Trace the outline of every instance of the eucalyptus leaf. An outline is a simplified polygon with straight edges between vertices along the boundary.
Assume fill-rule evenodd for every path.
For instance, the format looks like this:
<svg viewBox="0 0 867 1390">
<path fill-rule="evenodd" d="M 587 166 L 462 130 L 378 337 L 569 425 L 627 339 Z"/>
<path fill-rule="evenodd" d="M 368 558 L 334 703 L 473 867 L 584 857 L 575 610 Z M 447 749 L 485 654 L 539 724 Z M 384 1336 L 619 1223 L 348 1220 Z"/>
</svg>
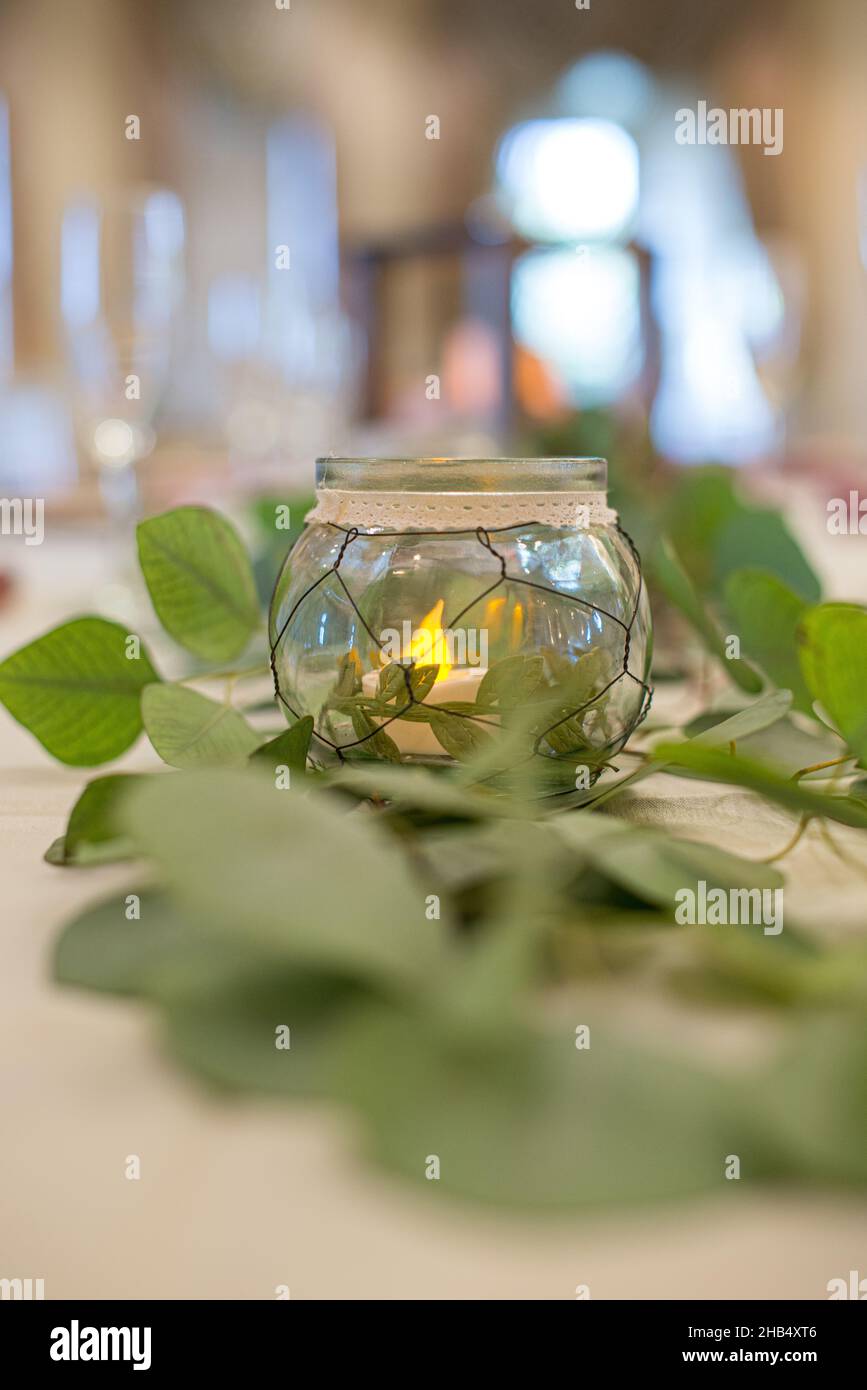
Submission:
<svg viewBox="0 0 867 1390">
<path fill-rule="evenodd" d="M 363 1116 L 368 1151 L 387 1167 L 418 1181 L 432 1152 L 439 1158 L 439 1188 L 484 1202 L 545 1209 L 676 1197 L 721 1188 L 722 1155 L 749 1150 L 749 1138 L 728 1085 L 688 1064 L 656 1054 L 651 1047 L 623 1040 L 593 1024 L 589 1049 L 576 1051 L 574 1025 L 548 1036 L 509 1027 L 489 1047 L 470 1046 L 458 1037 L 439 1038 L 429 1020 L 409 1012 L 370 1010 L 349 1020 L 335 1044 L 330 1086 Z M 586 1011 L 578 1009 L 577 1021 L 588 1023 Z"/>
<path fill-rule="evenodd" d="M 630 836 L 624 844 L 604 841 L 596 846 L 597 863 L 606 874 L 641 899 L 652 904 L 672 915 L 677 905 L 677 893 L 684 889 L 696 890 L 698 881 L 704 881 L 709 888 L 774 890 L 783 887 L 783 877 L 776 869 L 743 858 L 706 843 L 674 838 L 662 832 L 647 831 Z"/>
<path fill-rule="evenodd" d="M 361 690 L 361 665 L 356 650 L 352 649 L 340 657 L 338 664 L 338 672 L 333 694 L 339 697 L 351 697 Z"/>
<path fill-rule="evenodd" d="M 395 699 L 401 705 L 407 703 L 409 698 L 407 688 L 407 674 L 405 669 L 399 662 L 393 662 L 382 668 L 378 679 L 377 694 L 379 699 L 385 702 Z M 437 669 L 433 667 L 435 675 Z"/>
<path fill-rule="evenodd" d="M 542 656 L 517 654 L 503 659 L 489 668 L 479 685 L 476 695 L 477 703 L 485 705 L 498 704 L 502 706 L 523 704 L 541 684 L 544 672 L 544 662 Z"/>
<path fill-rule="evenodd" d="M 729 715 L 721 713 L 719 719 L 709 716 L 710 724 L 702 723 L 701 727 L 689 741 L 690 745 L 706 748 L 725 747 L 739 742 L 774 725 L 786 716 L 791 706 L 791 691 L 771 691 L 744 708 Z M 647 762 L 616 782 L 604 787 L 590 798 L 593 806 L 600 806 L 627 788 L 665 769 L 662 758 L 657 758 L 655 753 Z"/>
<path fill-rule="evenodd" d="M 364 999 L 369 999 L 356 979 L 303 969 L 275 975 L 273 965 L 266 974 L 226 981 L 222 987 L 190 991 L 173 989 L 163 999 L 163 1020 L 167 1044 L 177 1059 L 212 1083 L 225 1088 L 294 1097 L 319 1095 L 326 1089 L 323 1056 L 327 1057 L 331 1031 Z"/>
<path fill-rule="evenodd" d="M 56 942 L 53 963 L 53 976 L 58 982 L 120 994 L 145 995 L 153 972 L 175 958 L 187 931 L 183 917 L 167 896 L 149 889 L 140 889 L 138 893 L 140 918 L 127 919 L 125 906 L 126 894 L 119 893 L 84 910 L 67 923 Z"/>
<path fill-rule="evenodd" d="M 697 733 L 691 742 L 699 747 L 718 748 L 738 743 L 747 738 L 776 724 L 787 715 L 792 705 L 792 694 L 788 689 L 769 692 L 749 705 L 723 718 Z"/>
<path fill-rule="evenodd" d="M 381 758 L 389 762 L 398 763 L 402 760 L 398 746 L 387 732 L 379 728 L 362 707 L 354 707 L 351 712 L 351 718 L 356 738 L 360 742 L 350 749 L 353 756 Z"/>
<path fill-rule="evenodd" d="M 79 913 L 64 929 L 56 942 L 53 977 L 61 983 L 149 999 L 167 1009 L 224 995 L 231 990 L 241 991 L 274 978 L 275 962 L 273 954 L 249 941 L 215 937 L 212 929 L 205 929 L 166 892 L 147 886 L 136 891 L 138 917 L 127 917 L 128 894 L 117 893 Z"/>
<path fill-rule="evenodd" d="M 777 869 L 742 857 L 703 842 L 674 837 L 661 830 L 618 821 L 611 816 L 559 817 L 554 824 L 555 833 L 578 857 L 579 863 L 597 870 L 641 900 L 672 915 L 676 905 L 676 893 L 686 888 L 695 890 L 698 880 L 704 880 L 709 888 L 777 889 L 783 886 L 784 879 Z"/>
<path fill-rule="evenodd" d="M 184 506 L 141 522 L 137 529 L 139 561 L 156 613 L 168 633 L 190 652 L 208 661 L 232 660 L 244 650 L 259 622 L 258 600 L 252 569 L 246 552 L 233 526 L 217 512 L 202 507 Z"/>
<path fill-rule="evenodd" d="M 747 692 L 758 693 L 762 688 L 762 681 L 756 672 L 741 658 L 728 659 L 724 637 L 715 619 L 709 612 L 681 562 L 670 540 L 664 537 L 657 544 L 652 557 L 652 572 L 669 601 L 675 605 L 702 640 L 707 650 L 719 660 L 733 680 Z"/>
<path fill-rule="evenodd" d="M 796 640 L 798 624 L 807 607 L 804 600 L 775 575 L 761 569 L 749 568 L 736 571 L 729 575 L 725 587 L 726 604 L 733 619 L 745 653 L 761 667 L 776 686 L 792 690 L 794 707 L 808 714 L 812 714 L 812 698 L 801 673 Z"/>
<path fill-rule="evenodd" d="M 762 1090 L 765 1121 L 769 1130 L 769 1142 L 782 1151 L 780 1163 L 796 1176 L 837 1184 L 867 1183 L 867 1037 L 863 1009 L 804 1018 Z"/>
<path fill-rule="evenodd" d="M 145 729 L 156 751 L 164 761 L 177 768 L 190 769 L 212 766 L 228 766 L 242 764 L 257 747 L 260 738 L 238 712 L 228 705 L 218 703 L 182 685 L 151 685 L 142 693 L 141 706 Z"/>
<path fill-rule="evenodd" d="M 821 765 L 841 757 L 842 747 L 839 738 L 814 720 L 799 722 L 789 716 L 784 716 L 766 727 L 736 738 L 737 751 L 743 755 L 772 764 L 790 776 L 814 765 L 819 765 L 818 771 L 808 774 L 814 778 L 824 778 L 829 775 L 827 770 L 822 770 Z M 726 717 L 726 711 L 716 710 L 699 715 L 685 727 L 684 732 L 692 738 L 713 728 L 720 728 Z"/>
<path fill-rule="evenodd" d="M 813 608 L 804 614 L 799 629 L 801 667 L 810 693 L 825 709 L 846 739 L 853 752 L 861 758 L 867 755 L 867 610 L 852 604 L 830 603 Z"/>
<path fill-rule="evenodd" d="M 421 665 L 405 666 L 398 662 L 392 662 L 381 670 L 379 678 L 377 696 L 383 702 L 394 701 L 398 708 L 405 707 L 409 702 L 409 689 L 415 701 L 423 701 L 436 682 L 439 669 L 438 665 Z"/>
<path fill-rule="evenodd" d="M 466 717 L 434 708 L 430 715 L 430 726 L 439 743 L 448 754 L 460 761 L 464 762 L 472 759 L 491 745 L 491 736 L 470 716 Z"/>
<path fill-rule="evenodd" d="M 390 767 L 382 765 L 375 768 L 345 767 L 330 775 L 328 784 L 338 789 L 345 788 L 364 797 L 378 797 L 398 807 L 426 810 L 438 816 L 455 817 L 466 819 L 503 818 L 523 813 L 508 800 L 485 788 L 473 789 L 459 787 L 452 778 L 418 767 Z"/>
<path fill-rule="evenodd" d="M 273 773 L 278 766 L 287 765 L 291 771 L 306 772 L 307 758 L 315 723 L 311 716 L 305 716 L 294 723 L 291 727 L 272 739 L 264 743 L 251 754 L 249 760 L 252 765 L 265 768 Z"/>
<path fill-rule="evenodd" d="M 739 514 L 742 505 L 735 492 L 733 470 L 718 466 L 681 469 L 674 490 L 665 501 L 663 511 L 663 530 L 676 540 L 678 554 L 697 588 L 702 592 L 709 591 L 714 581 L 714 555 L 716 539 L 724 525 Z"/>
<path fill-rule="evenodd" d="M 394 985 L 420 983 L 441 956 L 443 924 L 425 919 L 425 885 L 415 882 L 401 851 L 369 817 L 348 816 L 336 800 L 277 789 L 260 778 L 224 770 L 171 781 L 158 778 L 131 797 L 124 812 L 136 843 L 157 862 L 183 909 L 207 930 L 292 961 Z"/>
<path fill-rule="evenodd" d="M 134 849 L 119 820 L 119 809 L 130 789 L 142 783 L 151 774 L 112 774 L 92 780 L 87 784 L 71 811 L 65 835 L 51 846 L 45 857 L 50 863 L 79 865 L 105 863 L 129 857 Z"/>
<path fill-rule="evenodd" d="M 774 574 L 786 585 L 808 603 L 817 603 L 821 596 L 821 584 L 780 513 L 776 511 L 740 505 L 721 525 L 714 538 L 713 554 L 716 583 L 722 587 L 733 572 L 753 566 L 760 556 L 762 568 Z"/>
<path fill-rule="evenodd" d="M 684 743 L 662 743 L 653 750 L 653 760 L 672 768 L 680 768 L 704 778 L 753 791 L 797 814 L 823 817 L 858 828 L 867 829 L 867 808 L 845 796 L 823 794 L 787 777 L 774 768 L 753 760 L 729 754 L 718 749 L 701 746 L 697 739 Z"/>
<path fill-rule="evenodd" d="M 410 681 L 414 699 L 418 701 L 424 701 L 436 682 L 439 670 L 438 666 L 414 666 L 411 672 Z"/>
<path fill-rule="evenodd" d="M 32 733 L 57 760 L 75 766 L 92 766 L 111 761 L 129 748 L 141 732 L 140 696 L 143 688 L 160 679 L 139 639 L 117 624 L 98 617 L 83 617 L 63 624 L 13 654 L 0 664 L 0 698 L 14 718 Z"/>
</svg>

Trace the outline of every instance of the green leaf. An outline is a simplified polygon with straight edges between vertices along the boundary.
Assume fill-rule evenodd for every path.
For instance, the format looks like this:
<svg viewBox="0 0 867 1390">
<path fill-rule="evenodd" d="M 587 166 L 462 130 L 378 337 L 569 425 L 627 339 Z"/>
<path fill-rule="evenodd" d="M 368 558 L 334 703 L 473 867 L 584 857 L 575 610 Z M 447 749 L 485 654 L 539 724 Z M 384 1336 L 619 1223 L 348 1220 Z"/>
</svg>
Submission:
<svg viewBox="0 0 867 1390">
<path fill-rule="evenodd" d="M 143 890 L 139 893 L 141 917 L 137 920 L 128 920 L 125 913 L 125 894 L 120 892 L 79 914 L 65 926 L 55 945 L 53 975 L 58 982 L 115 993 L 137 995 L 146 993 L 151 976 L 173 959 L 186 935 L 186 923 L 164 894 Z"/>
<path fill-rule="evenodd" d="M 448 754 L 460 761 L 469 761 L 492 745 L 491 735 L 477 724 L 473 718 L 445 711 L 444 707 L 430 711 L 430 726 L 437 740 Z"/>
<path fill-rule="evenodd" d="M 412 667 L 410 678 L 411 687 L 414 699 L 420 702 L 424 701 L 436 682 L 439 667 L 434 665 Z"/>
<path fill-rule="evenodd" d="M 400 749 L 387 732 L 378 731 L 378 726 L 359 706 L 351 710 L 351 718 L 356 739 L 365 740 L 347 751 L 353 756 L 381 758 L 390 762 L 401 763 Z"/>
<path fill-rule="evenodd" d="M 786 715 L 791 706 L 791 691 L 771 691 L 745 708 L 726 717 L 722 715 L 689 739 L 689 746 L 696 745 L 700 748 L 726 747 L 732 743 L 736 744 L 756 733 L 774 725 Z M 627 788 L 665 769 L 662 760 L 658 760 L 653 758 L 616 782 L 604 787 L 591 798 L 593 806 L 600 806 Z M 686 745 L 677 744 L 678 749 Z"/>
<path fill-rule="evenodd" d="M 306 772 L 308 754 L 315 722 L 311 716 L 305 716 L 274 738 L 264 743 L 251 754 L 249 760 L 252 765 L 266 767 L 273 772 L 278 765 L 286 765 L 293 771 Z"/>
<path fill-rule="evenodd" d="M 867 754 L 867 610 L 852 604 L 830 603 L 813 608 L 804 615 L 799 628 L 801 665 L 805 681 L 813 698 L 819 701 L 846 739 L 852 751 L 862 758 Z"/>
<path fill-rule="evenodd" d="M 225 770 L 176 779 L 156 778 L 130 798 L 124 813 L 137 844 L 157 860 L 184 911 L 215 936 L 248 944 L 290 961 L 393 984 L 421 983 L 441 955 L 443 925 L 425 919 L 425 886 L 415 882 L 402 853 L 370 817 L 348 816 L 336 798 L 277 789 L 259 777 Z"/>
<path fill-rule="evenodd" d="M 652 572 L 669 601 L 675 605 L 700 637 L 706 647 L 722 664 L 725 670 L 740 687 L 750 693 L 758 693 L 762 688 L 762 680 L 744 660 L 727 658 L 724 638 L 715 619 L 709 613 L 669 540 L 663 536 L 658 543 L 652 557 Z"/>
<path fill-rule="evenodd" d="M 676 538 L 678 554 L 697 588 L 703 592 L 710 588 L 714 577 L 714 551 L 718 534 L 729 519 L 738 515 L 741 509 L 733 484 L 733 470 L 717 466 L 681 469 L 673 494 L 666 500 L 663 516 L 663 531 Z"/>
<path fill-rule="evenodd" d="M 775 575 L 761 569 L 751 568 L 736 571 L 729 576 L 725 588 L 725 598 L 746 654 L 760 666 L 775 685 L 792 690 L 794 707 L 808 714 L 812 714 L 812 698 L 802 677 L 796 640 L 798 624 L 806 606 L 803 600 Z"/>
<path fill-rule="evenodd" d="M 205 928 L 164 891 L 146 888 L 137 891 L 140 917 L 129 920 L 126 914 L 126 894 L 119 893 L 86 909 L 66 925 L 56 944 L 53 975 L 59 982 L 102 991 L 150 998 L 168 1011 L 212 1000 L 217 1009 L 231 992 L 275 984 L 279 970 L 273 954 L 246 937 L 217 936 L 211 927 Z M 281 988 L 287 989 L 287 980 L 280 975 Z"/>
<path fill-rule="evenodd" d="M 830 1183 L 863 1185 L 867 1180 L 867 1035 L 862 1011 L 807 1017 L 762 1089 L 764 1116 L 770 1132 L 769 1142 L 782 1149 L 787 1167 L 797 1176 Z"/>
<path fill-rule="evenodd" d="M 811 721 L 809 728 L 803 728 L 791 717 L 785 717 L 764 728 L 735 738 L 738 753 L 775 766 L 790 777 L 805 768 L 839 758 L 842 748 L 839 738 L 816 721 Z M 691 737 L 720 726 L 726 711 L 717 710 L 698 716 L 685 727 L 684 732 Z M 828 770 L 808 774 L 814 778 L 829 776 Z"/>
<path fill-rule="evenodd" d="M 383 703 L 394 701 L 396 708 L 403 709 L 410 703 L 407 685 L 407 678 L 415 701 L 422 702 L 435 684 L 439 668 L 436 664 L 407 667 L 398 662 L 393 662 L 383 668 L 379 675 L 377 697 Z"/>
<path fill-rule="evenodd" d="M 555 835 L 567 845 L 573 862 L 601 873 L 640 900 L 666 911 L 670 915 L 675 907 L 677 891 L 704 879 L 710 887 L 775 889 L 783 886 L 784 879 L 776 868 L 730 853 L 708 843 L 678 838 L 652 827 L 635 826 L 610 816 L 574 816 L 558 817 L 552 826 Z"/>
<path fill-rule="evenodd" d="M 701 746 L 697 739 L 684 743 L 661 743 L 654 748 L 652 756 L 655 762 L 686 770 L 697 776 L 754 791 L 795 813 L 828 818 L 850 826 L 867 829 L 867 808 L 845 796 L 826 795 L 788 778 L 775 769 L 754 760 L 732 755 L 718 749 Z"/>
<path fill-rule="evenodd" d="M 393 662 L 384 667 L 379 674 L 377 692 L 378 698 L 386 702 L 392 699 L 397 699 L 398 704 L 404 704 L 408 702 L 407 679 L 404 667 L 399 662 Z"/>
<path fill-rule="evenodd" d="M 221 987 L 195 990 L 170 988 L 161 998 L 169 1048 L 176 1058 L 211 1082 L 230 1089 L 268 1093 L 283 1096 L 316 1096 L 324 1090 L 325 1079 L 323 1060 L 331 1031 L 367 996 L 357 981 L 333 974 L 300 969 L 275 975 L 273 968 L 250 979 L 227 979 Z M 278 1036 L 290 1045 L 277 1047 Z"/>
<path fill-rule="evenodd" d="M 625 842 L 610 840 L 599 843 L 594 850 L 599 867 L 614 881 L 638 897 L 672 914 L 677 904 L 676 893 L 683 888 L 693 888 L 702 879 L 710 888 L 775 889 L 783 886 L 783 876 L 771 866 L 759 864 L 705 843 L 674 838 L 661 832 L 644 831 L 632 834 Z"/>
<path fill-rule="evenodd" d="M 364 1117 L 368 1150 L 389 1168 L 417 1180 L 431 1151 L 440 1158 L 440 1188 L 485 1202 L 553 1210 L 566 1205 L 590 1206 L 619 1201 L 665 1199 L 720 1187 L 722 1156 L 738 1147 L 733 1138 L 749 1143 L 726 1084 L 688 1064 L 656 1054 L 651 1046 L 625 1042 L 593 1023 L 590 1048 L 577 1051 L 573 1025 L 548 1036 L 509 1026 L 487 1047 L 471 1047 L 464 1038 L 439 1038 L 426 1017 L 371 1009 L 348 1023 L 334 1047 L 330 1085 Z"/>
<path fill-rule="evenodd" d="M 182 507 L 140 523 L 137 529 L 139 560 L 155 610 L 167 632 L 186 649 L 208 662 L 234 659 L 243 651 L 259 622 L 258 602 L 250 561 L 234 528 L 224 517 L 204 507 Z"/>
<path fill-rule="evenodd" d="M 774 725 L 786 716 L 792 705 L 792 693 L 788 690 L 777 690 L 768 693 L 744 708 L 724 718 L 695 735 L 691 742 L 701 747 L 723 747 L 743 740 Z"/>
<path fill-rule="evenodd" d="M 352 696 L 362 690 L 360 658 L 353 649 L 339 657 L 338 672 L 334 688 L 332 694 L 340 698 Z"/>
<path fill-rule="evenodd" d="M 763 569 L 774 574 L 808 603 L 815 603 L 821 598 L 821 587 L 818 579 L 779 513 L 771 510 L 740 506 L 738 510 L 727 518 L 716 535 L 714 550 L 715 573 L 718 585 L 722 585 L 733 571 L 754 566 L 759 558 Z"/>
<path fill-rule="evenodd" d="M 197 692 L 178 685 L 151 685 L 143 692 L 141 702 L 144 725 L 153 746 L 162 759 L 174 767 L 192 769 L 208 766 L 229 766 L 243 763 L 257 747 L 260 738 L 238 712 L 231 707 L 211 700 Z"/>
<path fill-rule="evenodd" d="M 142 645 L 137 656 L 127 657 L 129 633 L 118 624 L 96 617 L 84 617 L 65 623 L 9 656 L 0 666 L 0 698 L 16 720 L 27 728 L 57 760 L 75 766 L 92 766 L 111 761 L 129 748 L 141 731 L 140 696 L 144 687 L 160 679 Z"/>
<path fill-rule="evenodd" d="M 129 791 L 146 780 L 150 774 L 112 774 L 95 779 L 88 783 L 71 811 L 65 835 L 53 843 L 45 857 L 51 864 L 80 865 L 110 862 L 130 857 L 134 847 L 119 822 L 119 809 Z"/>
<path fill-rule="evenodd" d="M 425 811 L 436 817 L 467 819 L 502 818 L 522 814 L 522 810 L 504 798 L 485 789 L 464 789 L 442 775 L 420 767 L 398 767 L 379 766 L 375 768 L 345 767 L 329 776 L 329 785 L 339 790 L 345 789 L 366 798 L 375 796 L 388 801 L 396 807 Z"/>
<path fill-rule="evenodd" d="M 854 799 L 860 802 L 867 803 L 867 778 L 860 777 L 850 786 L 848 794 Z"/>
<path fill-rule="evenodd" d="M 517 654 L 503 659 L 489 668 L 476 691 L 476 702 L 482 705 L 498 704 L 502 706 L 514 706 L 523 704 L 540 686 L 544 672 L 544 661 L 541 656 Z"/>
</svg>

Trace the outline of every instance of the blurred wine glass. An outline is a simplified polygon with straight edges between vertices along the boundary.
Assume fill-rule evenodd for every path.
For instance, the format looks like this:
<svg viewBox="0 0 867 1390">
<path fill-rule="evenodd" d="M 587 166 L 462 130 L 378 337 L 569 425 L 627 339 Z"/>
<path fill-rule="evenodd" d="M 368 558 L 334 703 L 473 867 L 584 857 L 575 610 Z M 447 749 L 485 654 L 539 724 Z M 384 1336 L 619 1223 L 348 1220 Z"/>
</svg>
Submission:
<svg viewBox="0 0 867 1390">
<path fill-rule="evenodd" d="M 138 513 L 137 464 L 151 452 L 155 439 L 153 421 L 168 381 L 176 326 L 184 288 L 184 216 L 181 202 L 173 192 L 157 187 L 137 187 L 102 198 L 83 198 L 68 206 L 63 216 L 61 246 L 61 302 L 74 415 L 82 449 L 95 468 L 108 515 L 122 532 L 128 529 Z"/>
</svg>

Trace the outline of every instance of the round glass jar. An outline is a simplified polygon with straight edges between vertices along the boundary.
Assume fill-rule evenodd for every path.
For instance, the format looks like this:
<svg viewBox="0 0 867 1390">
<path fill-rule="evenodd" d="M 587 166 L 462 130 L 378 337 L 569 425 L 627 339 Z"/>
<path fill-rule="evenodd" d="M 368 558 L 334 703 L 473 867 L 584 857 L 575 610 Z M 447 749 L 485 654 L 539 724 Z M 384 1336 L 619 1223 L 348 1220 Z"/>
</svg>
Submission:
<svg viewBox="0 0 867 1390">
<path fill-rule="evenodd" d="M 288 719 L 314 717 L 311 757 L 321 767 L 339 760 L 439 765 L 482 756 L 491 783 L 532 759 L 544 788 L 556 791 L 592 785 L 649 707 L 650 614 L 637 553 L 606 503 L 607 463 L 600 459 L 324 459 L 317 461 L 317 503 L 277 580 L 269 617 L 274 682 Z"/>
</svg>

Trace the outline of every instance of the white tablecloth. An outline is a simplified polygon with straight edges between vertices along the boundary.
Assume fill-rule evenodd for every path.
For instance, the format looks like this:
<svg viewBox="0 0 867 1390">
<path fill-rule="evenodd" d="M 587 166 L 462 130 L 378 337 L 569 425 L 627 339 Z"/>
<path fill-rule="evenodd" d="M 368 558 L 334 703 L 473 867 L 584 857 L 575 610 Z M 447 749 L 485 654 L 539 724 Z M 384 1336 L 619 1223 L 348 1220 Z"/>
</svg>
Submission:
<svg viewBox="0 0 867 1390">
<path fill-rule="evenodd" d="M 0 1277 L 44 1278 L 46 1297 L 274 1298 L 277 1285 L 289 1285 L 293 1298 L 574 1298 L 576 1285 L 588 1284 L 592 1298 L 825 1298 L 828 1280 L 867 1269 L 867 1203 L 859 1197 L 759 1190 L 729 1183 L 718 1197 L 643 1211 L 537 1221 L 454 1203 L 433 1184 L 421 1190 L 390 1179 L 358 1158 L 348 1117 L 329 1107 L 217 1101 L 161 1057 L 146 1007 L 57 987 L 49 979 L 50 952 L 60 924 L 84 904 L 128 884 L 122 865 L 84 871 L 52 869 L 40 857 L 64 823 L 85 776 L 55 764 L 0 710 L 0 884 L 0 1057 L 3 1127 L 0 1149 Z M 747 855 L 785 844 L 792 821 L 741 793 L 660 777 L 646 782 L 627 813 L 676 826 Z M 98 549 L 61 541 L 18 557 L 29 576 L 23 600 L 0 620 L 3 654 L 64 617 L 94 607 L 100 560 Z M 845 872 L 817 836 L 808 835 L 787 862 L 789 896 L 819 931 L 864 933 L 864 877 Z M 126 1180 L 125 1159 L 140 1156 L 141 1180 Z M 149 766 L 144 747 L 130 753 L 122 766 Z"/>
</svg>

